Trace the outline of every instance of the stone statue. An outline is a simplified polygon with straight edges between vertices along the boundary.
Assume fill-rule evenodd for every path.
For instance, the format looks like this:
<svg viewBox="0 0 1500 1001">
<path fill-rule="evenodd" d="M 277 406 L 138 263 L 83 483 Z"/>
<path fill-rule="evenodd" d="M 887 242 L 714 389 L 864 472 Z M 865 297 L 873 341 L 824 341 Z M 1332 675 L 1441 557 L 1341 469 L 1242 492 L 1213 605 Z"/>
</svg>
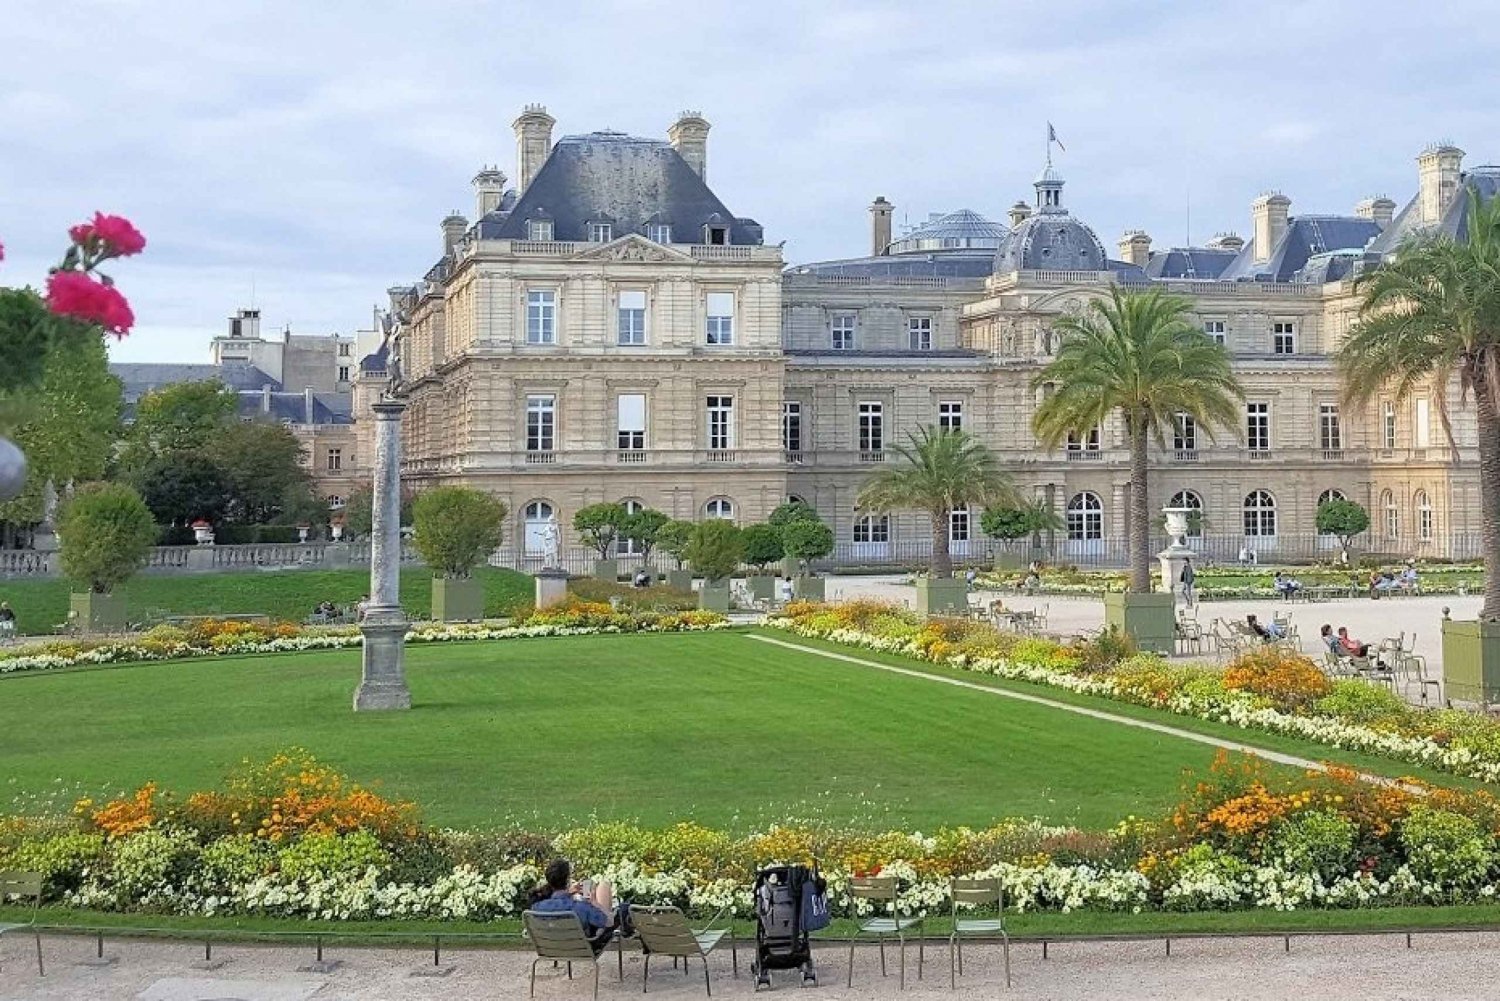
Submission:
<svg viewBox="0 0 1500 1001">
<path fill-rule="evenodd" d="M 56 526 L 56 515 L 59 499 L 54 480 L 48 479 L 43 486 L 42 495 L 42 524 L 49 527 Z"/>
<path fill-rule="evenodd" d="M 56 533 L 56 519 L 59 500 L 58 492 L 54 480 L 48 479 L 43 486 L 41 498 L 42 508 L 42 519 L 33 532 L 32 539 L 32 546 L 36 551 L 50 552 L 58 550 L 58 539 Z"/>
<path fill-rule="evenodd" d="M 401 396 L 402 373 L 400 357 L 400 339 L 402 331 L 399 319 L 390 313 L 383 313 L 381 319 L 387 378 L 383 396 L 389 399 Z"/>
<path fill-rule="evenodd" d="M 539 533 L 544 567 L 556 566 L 560 557 L 560 549 L 561 533 L 555 514 L 549 516 L 547 520 L 541 527 Z"/>
</svg>

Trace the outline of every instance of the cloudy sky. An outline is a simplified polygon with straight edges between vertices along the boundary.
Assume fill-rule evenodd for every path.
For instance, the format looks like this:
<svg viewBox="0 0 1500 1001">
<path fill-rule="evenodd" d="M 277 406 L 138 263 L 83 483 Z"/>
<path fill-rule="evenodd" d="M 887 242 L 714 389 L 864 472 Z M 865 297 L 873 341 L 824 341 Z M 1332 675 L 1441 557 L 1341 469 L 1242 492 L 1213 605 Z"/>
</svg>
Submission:
<svg viewBox="0 0 1500 1001">
<path fill-rule="evenodd" d="M 1064 201 L 1112 247 L 1122 229 L 1145 228 L 1160 246 L 1248 228 L 1248 202 L 1263 189 L 1284 190 L 1297 211 L 1347 212 L 1359 198 L 1383 192 L 1404 203 L 1416 186 L 1414 155 L 1430 141 L 1448 138 L 1468 150 L 1467 165 L 1500 160 L 1500 105 L 1494 99 L 1500 28 L 1491 3 L 1275 2 L 807 3 L 622 0 L 618 2 L 220 2 L 8 0 L 0 30 L 0 200 L 1 284 L 39 283 L 71 223 L 99 209 L 130 215 L 151 240 L 146 256 L 120 263 L 113 273 L 137 310 L 138 330 L 114 352 L 118 360 L 206 360 L 207 340 L 238 305 L 259 304 L 268 328 L 324 333 L 363 326 L 388 285 L 414 280 L 437 256 L 440 218 L 454 207 L 471 213 L 470 177 L 485 162 L 515 174 L 511 121 L 526 102 L 545 103 L 563 134 L 610 128 L 660 137 L 681 108 L 699 109 L 710 120 L 709 181 L 735 213 L 756 217 L 793 262 L 862 254 L 868 244 L 866 206 L 879 193 L 896 203 L 898 221 L 966 206 L 1000 219 L 1009 203 L 1030 195 L 1050 119 L 1068 150 L 1056 158 L 1068 181 Z"/>
</svg>

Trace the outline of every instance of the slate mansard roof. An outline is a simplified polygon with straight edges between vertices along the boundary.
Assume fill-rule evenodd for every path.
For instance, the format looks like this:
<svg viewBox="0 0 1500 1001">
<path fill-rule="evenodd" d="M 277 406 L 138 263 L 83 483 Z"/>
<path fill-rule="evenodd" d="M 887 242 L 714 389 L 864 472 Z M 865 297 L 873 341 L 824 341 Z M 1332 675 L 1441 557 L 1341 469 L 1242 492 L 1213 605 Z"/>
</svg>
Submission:
<svg viewBox="0 0 1500 1001">
<path fill-rule="evenodd" d="M 1467 234 L 1468 192 L 1473 191 L 1484 202 L 1500 193 L 1500 166 L 1477 166 L 1460 174 L 1460 190 L 1439 221 L 1432 229 L 1455 240 L 1464 240 Z M 1368 248 L 1370 253 L 1383 256 L 1394 252 L 1403 239 L 1424 229 L 1418 221 L 1420 214 L 1420 192 L 1412 198 L 1391 223 Z"/>
<path fill-rule="evenodd" d="M 735 217 L 669 142 L 607 131 L 564 137 L 556 144 L 533 180 L 514 202 L 478 221 L 480 239 L 527 239 L 527 220 L 550 218 L 555 241 L 586 241 L 589 222 L 609 222 L 616 237 L 629 233 L 644 233 L 648 224 L 670 224 L 673 243 L 705 243 L 704 227 L 710 224 L 727 226 L 730 245 L 762 245 L 764 229 L 752 219 Z"/>
<path fill-rule="evenodd" d="M 1266 260 L 1257 260 L 1258 254 L 1253 236 L 1220 275 L 1220 280 L 1241 281 L 1293 282 L 1315 256 L 1342 251 L 1356 251 L 1363 253 L 1380 234 L 1380 227 L 1374 220 L 1360 217 L 1329 215 L 1304 215 L 1290 217 L 1285 235 Z"/>
<path fill-rule="evenodd" d="M 1211 247 L 1170 248 L 1153 254 L 1143 269 L 1146 276 L 1152 279 L 1218 279 L 1236 256 L 1236 251 Z"/>
</svg>

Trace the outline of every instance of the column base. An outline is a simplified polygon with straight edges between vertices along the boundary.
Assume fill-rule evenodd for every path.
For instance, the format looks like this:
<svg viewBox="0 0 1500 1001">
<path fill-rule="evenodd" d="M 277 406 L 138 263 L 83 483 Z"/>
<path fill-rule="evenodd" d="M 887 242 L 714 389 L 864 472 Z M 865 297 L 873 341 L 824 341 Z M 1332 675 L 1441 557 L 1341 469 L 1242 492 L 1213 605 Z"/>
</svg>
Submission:
<svg viewBox="0 0 1500 1001">
<path fill-rule="evenodd" d="M 353 706 L 355 711 L 402 710 L 411 708 L 411 695 L 404 676 L 404 645 L 408 624 L 401 608 L 387 609 L 374 608 L 369 611 L 361 628 L 364 639 L 362 651 L 362 679 L 354 695 Z"/>
</svg>

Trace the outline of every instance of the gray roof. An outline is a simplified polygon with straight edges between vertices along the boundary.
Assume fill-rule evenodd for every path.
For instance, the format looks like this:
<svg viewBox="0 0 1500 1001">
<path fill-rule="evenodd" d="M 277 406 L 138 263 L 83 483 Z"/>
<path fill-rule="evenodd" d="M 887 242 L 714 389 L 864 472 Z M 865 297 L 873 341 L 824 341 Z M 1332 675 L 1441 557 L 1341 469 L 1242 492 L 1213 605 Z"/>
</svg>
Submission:
<svg viewBox="0 0 1500 1001">
<path fill-rule="evenodd" d="M 1063 208 L 1041 207 L 1012 229 L 994 256 L 993 272 L 1001 274 L 1024 270 L 1058 270 L 1101 271 L 1109 269 L 1103 245 L 1090 227 L 1074 218 Z"/>
<path fill-rule="evenodd" d="M 1380 228 L 1373 220 L 1360 217 L 1328 215 L 1304 215 L 1291 217 L 1285 234 L 1266 260 L 1259 260 L 1253 236 L 1219 276 L 1220 280 L 1292 282 L 1313 256 L 1343 250 L 1363 252 L 1380 233 Z"/>
<path fill-rule="evenodd" d="M 272 392 L 269 396 L 269 413 L 266 408 L 267 402 L 265 394 L 261 392 L 241 391 L 239 395 L 239 413 L 242 418 L 259 418 L 303 424 L 349 424 L 353 422 L 352 417 L 341 399 L 314 394 L 312 402 L 312 421 L 308 421 L 307 401 L 304 393 Z M 329 403 L 338 404 L 337 408 Z"/>
<path fill-rule="evenodd" d="M 147 363 L 111 363 L 108 368 L 122 383 L 126 401 L 132 401 L 149 391 L 177 383 L 218 380 L 233 389 L 258 390 L 269 384 L 276 392 L 283 388 L 278 381 L 254 366 L 234 363 L 217 366 L 209 364 Z"/>
<path fill-rule="evenodd" d="M 1152 254 L 1144 269 L 1145 274 L 1153 279 L 1217 279 L 1234 259 L 1237 252 L 1228 249 L 1207 247 L 1187 247 L 1183 248 L 1172 248 Z"/>
<path fill-rule="evenodd" d="M 647 223 L 670 224 L 674 243 L 704 243 L 704 227 L 711 222 L 729 227 L 729 244 L 756 245 L 763 243 L 763 228 L 752 219 L 735 217 L 670 143 L 613 132 L 597 132 L 561 138 L 530 184 L 510 208 L 491 213 L 477 224 L 481 239 L 526 239 L 528 218 L 551 218 L 554 238 L 559 241 L 584 241 L 589 222 L 610 222 L 615 238 L 628 233 L 644 233 Z"/>
<path fill-rule="evenodd" d="M 1340 250 L 1311 256 L 1303 267 L 1293 275 L 1293 282 L 1308 284 L 1321 284 L 1342 280 L 1351 276 L 1365 261 L 1376 262 L 1378 258 L 1361 250 Z"/>
<path fill-rule="evenodd" d="M 361 361 L 359 366 L 362 373 L 386 373 L 386 362 L 388 351 L 388 343 L 383 341 L 377 350 L 365 356 Z"/>
<path fill-rule="evenodd" d="M 1455 240 L 1466 238 L 1467 227 L 1468 197 L 1463 192 L 1472 190 L 1484 201 L 1500 192 L 1500 166 L 1478 166 L 1461 174 L 1461 192 L 1459 197 L 1455 197 L 1435 226 L 1423 227 L 1418 221 L 1420 214 L 1420 193 L 1413 197 L 1368 249 L 1373 254 L 1384 256 L 1394 252 L 1404 238 L 1425 230 L 1443 234 Z"/>
<path fill-rule="evenodd" d="M 900 236 L 891 243 L 888 253 L 897 254 L 976 248 L 996 250 L 1008 232 L 1007 227 L 969 209 L 959 210 L 932 218 Z"/>
<path fill-rule="evenodd" d="M 787 269 L 785 275 L 792 276 L 808 274 L 818 276 L 885 278 L 930 277 L 982 279 L 993 271 L 993 254 L 988 251 L 950 251 L 925 253 L 906 253 L 802 264 Z"/>
</svg>

